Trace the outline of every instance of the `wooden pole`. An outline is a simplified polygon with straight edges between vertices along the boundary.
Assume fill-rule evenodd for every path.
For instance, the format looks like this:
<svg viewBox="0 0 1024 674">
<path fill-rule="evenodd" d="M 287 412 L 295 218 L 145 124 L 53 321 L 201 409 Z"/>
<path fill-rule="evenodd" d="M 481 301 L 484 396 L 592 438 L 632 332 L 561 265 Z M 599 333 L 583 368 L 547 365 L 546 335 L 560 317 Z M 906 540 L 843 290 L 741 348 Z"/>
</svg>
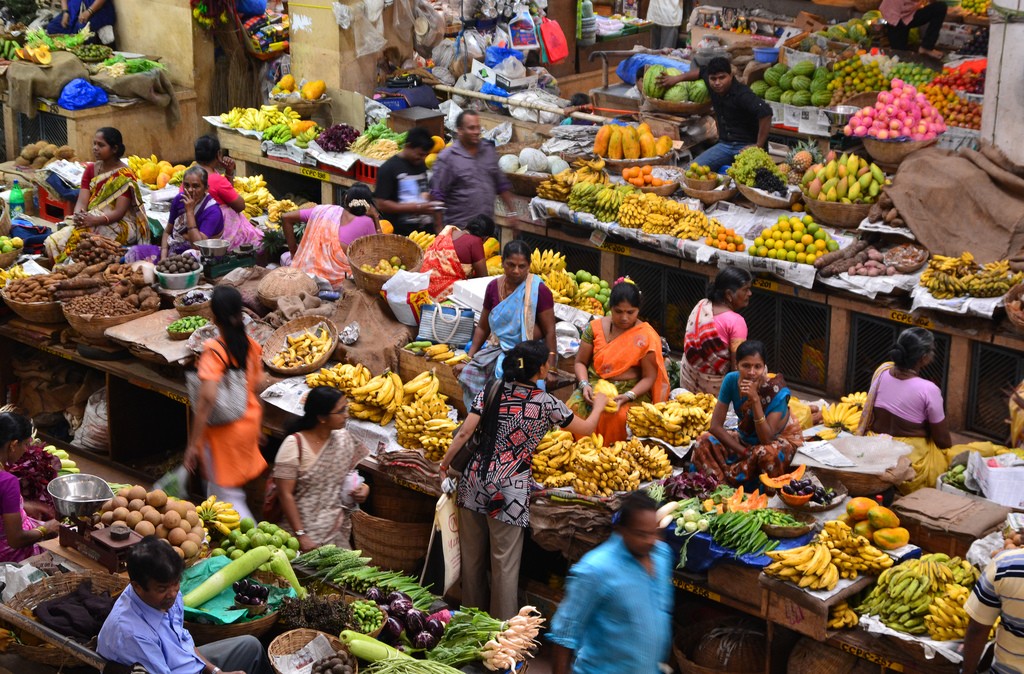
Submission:
<svg viewBox="0 0 1024 674">
<path fill-rule="evenodd" d="M 473 91 L 441 84 L 436 84 L 433 88 L 448 93 L 458 95 L 509 105 L 509 100 L 505 97 Z M 514 106 L 562 115 L 564 114 L 563 109 L 556 106 L 526 101 L 513 103 Z M 573 112 L 569 116 L 576 119 L 598 123 L 609 123 L 614 120 L 603 116 L 580 112 Z"/>
</svg>

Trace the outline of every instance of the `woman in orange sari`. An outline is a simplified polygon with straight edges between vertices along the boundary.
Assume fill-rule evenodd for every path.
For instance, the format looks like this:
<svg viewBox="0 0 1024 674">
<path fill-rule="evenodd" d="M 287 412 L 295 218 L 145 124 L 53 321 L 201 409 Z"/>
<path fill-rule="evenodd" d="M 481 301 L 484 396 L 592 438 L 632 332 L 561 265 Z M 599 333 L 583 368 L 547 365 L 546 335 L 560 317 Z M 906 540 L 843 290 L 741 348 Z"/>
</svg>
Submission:
<svg viewBox="0 0 1024 674">
<path fill-rule="evenodd" d="M 606 444 L 626 439 L 626 424 L 628 409 L 635 402 L 662 402 L 667 400 L 669 391 L 668 378 L 663 358 L 661 337 L 649 324 L 638 319 L 641 295 L 637 285 L 627 278 L 619 280 L 613 287 L 610 297 L 610 314 L 591 322 L 583 334 L 574 370 L 579 385 L 567 404 L 579 415 L 589 414 L 593 399 L 593 385 L 601 378 L 615 385 L 620 394 L 614 400 L 620 405 L 617 413 L 601 415 L 597 430 L 603 437 Z"/>
<path fill-rule="evenodd" d="M 291 258 L 291 266 L 324 279 L 336 288 L 352 273 L 347 255 L 348 246 L 359 237 L 380 233 L 379 218 L 369 187 L 360 183 L 348 189 L 343 200 L 343 206 L 323 205 L 286 213 L 282 217 L 282 227 Z M 305 223 L 300 242 L 296 242 L 296 224 Z"/>
<path fill-rule="evenodd" d="M 479 215 L 470 220 L 463 231 L 452 225 L 444 227 L 424 254 L 424 260 L 421 268 L 422 272 L 432 271 L 429 289 L 430 296 L 439 301 L 445 299 L 456 281 L 488 276 L 486 258 L 483 245 L 485 240 L 494 235 L 495 224 L 491 218 L 485 215 Z"/>
</svg>

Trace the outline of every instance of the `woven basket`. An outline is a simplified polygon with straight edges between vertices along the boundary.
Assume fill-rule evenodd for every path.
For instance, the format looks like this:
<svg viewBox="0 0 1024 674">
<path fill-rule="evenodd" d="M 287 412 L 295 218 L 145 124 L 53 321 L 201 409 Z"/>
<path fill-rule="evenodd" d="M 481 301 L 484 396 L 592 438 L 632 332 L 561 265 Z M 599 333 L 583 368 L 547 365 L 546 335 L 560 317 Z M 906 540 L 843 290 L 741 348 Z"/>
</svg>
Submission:
<svg viewBox="0 0 1024 674">
<path fill-rule="evenodd" d="M 1004 297 L 1004 301 L 1007 317 L 1013 326 L 1020 332 L 1024 333 L 1024 306 L 1021 306 L 1022 296 L 1024 296 L 1024 284 L 1017 284 L 1010 289 Z"/>
<path fill-rule="evenodd" d="M 813 199 L 806 199 L 805 204 L 807 210 L 817 222 L 847 229 L 856 229 L 867 216 L 870 209 L 870 204 L 847 204 L 839 202 L 830 202 Z"/>
<path fill-rule="evenodd" d="M 124 324 L 154 313 L 155 309 L 144 310 L 130 315 L 110 317 L 98 316 L 89 314 L 79 315 L 69 313 L 66 307 L 62 305 L 63 315 L 72 328 L 86 339 L 93 340 L 105 340 L 105 329 Z"/>
<path fill-rule="evenodd" d="M 10 299 L 3 290 L 0 290 L 0 298 L 21 318 L 32 323 L 63 323 L 65 319 L 60 302 L 28 303 Z"/>
<path fill-rule="evenodd" d="M 727 200 L 739 193 L 734 183 L 732 186 L 720 190 L 702 191 L 683 186 L 683 191 L 687 196 L 698 199 L 705 205 L 711 205 L 720 201 Z"/>
<path fill-rule="evenodd" d="M 335 652 L 348 652 L 347 647 L 336 636 L 315 630 L 302 628 L 285 632 L 275 638 L 268 647 L 267 654 L 275 672 L 282 674 L 284 673 L 273 665 L 275 657 L 279 657 L 295 653 L 315 639 L 318 635 L 322 635 L 327 638 Z"/>
<path fill-rule="evenodd" d="M 377 638 L 383 630 L 387 620 L 388 616 L 387 612 L 383 609 L 379 609 L 383 617 L 383 621 L 377 629 L 370 633 L 362 633 L 373 638 Z M 347 594 L 342 595 L 345 603 L 350 605 L 358 601 L 367 601 L 363 597 L 356 595 L 345 593 Z M 358 631 L 354 626 L 353 631 Z"/>
<path fill-rule="evenodd" d="M 262 616 L 253 620 L 223 625 L 188 622 L 184 623 L 185 628 L 189 631 L 197 645 L 203 645 L 216 641 L 241 636 L 250 635 L 260 638 L 277 624 L 279 611 L 269 611 Z M 288 581 L 274 574 L 258 571 L 253 573 L 250 577 L 265 585 L 271 585 L 283 588 L 289 587 Z"/>
<path fill-rule="evenodd" d="M 354 283 L 360 289 L 373 294 L 378 294 L 391 276 L 362 271 L 359 267 L 364 264 L 374 266 L 382 259 L 398 256 L 406 266 L 407 270 L 412 272 L 419 271 L 424 253 L 419 246 L 405 237 L 392 234 L 376 234 L 357 238 L 349 247 L 348 256 Z"/>
<path fill-rule="evenodd" d="M 357 510 L 352 513 L 352 523 L 354 546 L 372 559 L 374 565 L 390 570 L 413 574 L 420 571 L 433 530 L 433 523 L 401 523 L 372 516 L 361 510 Z"/>
<path fill-rule="evenodd" d="M 279 267 L 266 275 L 259 283 L 257 287 L 257 296 L 263 305 L 272 310 L 277 310 L 277 298 L 287 296 L 297 296 L 303 292 L 309 295 L 316 295 L 318 291 L 317 283 L 305 273 L 298 269 L 291 267 Z"/>
<path fill-rule="evenodd" d="M 432 523 L 435 517 L 436 499 L 421 493 L 398 485 L 390 480 L 379 480 L 373 486 L 366 509 L 375 516 L 387 520 L 403 523 L 417 523 L 421 524 Z"/>
<path fill-rule="evenodd" d="M 914 152 L 930 146 L 938 142 L 938 138 L 926 141 L 882 141 L 865 136 L 862 141 L 869 155 L 878 163 L 896 167 L 908 156 Z"/>
<path fill-rule="evenodd" d="M 638 188 L 641 191 L 645 193 L 652 193 L 664 197 L 669 197 L 677 191 L 679 187 L 679 183 L 674 181 L 660 186 L 654 186 L 648 185 Z"/>
<path fill-rule="evenodd" d="M 541 183 L 551 178 L 551 174 L 527 173 L 522 174 L 511 172 L 507 172 L 503 175 L 511 182 L 513 193 L 524 196 L 532 197 L 537 195 L 537 189 Z"/>
<path fill-rule="evenodd" d="M 672 648 L 676 661 L 677 671 L 683 674 L 743 674 L 764 671 L 763 663 L 750 653 L 748 649 L 738 655 L 737 661 L 714 667 L 698 664 L 697 660 L 700 656 L 700 648 L 714 628 L 726 628 L 751 624 L 748 619 L 727 619 L 723 621 L 708 621 L 683 629 L 675 629 L 676 638 Z"/>
<path fill-rule="evenodd" d="M 788 210 L 800 197 L 800 192 L 790 192 L 789 198 L 778 197 L 772 196 L 760 191 L 742 184 L 736 183 L 740 193 L 751 202 L 755 204 L 766 208 L 783 209 Z"/>
<path fill-rule="evenodd" d="M 169 339 L 173 341 L 183 341 L 189 339 L 194 332 L 194 330 L 185 332 L 183 331 L 173 331 L 167 330 L 167 334 Z"/>
<path fill-rule="evenodd" d="M 302 99 L 291 101 L 273 100 L 272 104 L 282 111 L 289 107 L 298 114 L 302 119 L 311 119 L 321 107 L 330 103 L 330 99 L 323 95 L 319 100 L 313 101 Z"/>
<path fill-rule="evenodd" d="M 8 201 L 0 199 L 0 236 L 6 236 L 10 234 L 12 225 L 10 217 Z"/>
<path fill-rule="evenodd" d="M 684 182 L 685 186 L 697 191 L 712 191 L 719 185 L 719 181 L 718 177 L 709 179 L 699 179 L 687 177 L 684 177 Z"/>
<path fill-rule="evenodd" d="M 31 585 L 14 596 L 7 606 L 16 611 L 33 611 L 42 602 L 66 596 L 75 591 L 83 581 L 90 580 L 94 592 L 107 592 L 116 596 L 128 586 L 128 579 L 123 576 L 90 571 L 81 573 L 70 573 L 47 577 Z M 52 645 L 32 646 L 11 642 L 4 653 L 17 655 L 41 664 L 59 668 L 79 663 L 78 658 Z M 90 647 L 95 647 L 94 642 Z"/>
<path fill-rule="evenodd" d="M 20 248 L 7 253 L 0 253 L 0 269 L 6 269 L 12 265 L 22 253 L 24 249 Z"/>
<path fill-rule="evenodd" d="M 212 322 L 214 318 L 212 311 L 212 304 L 210 298 L 205 302 L 189 305 L 182 304 L 182 298 L 189 293 L 183 293 L 174 300 L 174 307 L 180 316 L 184 317 L 193 316 L 202 316 Z"/>
<path fill-rule="evenodd" d="M 604 158 L 606 169 L 611 173 L 621 174 L 624 168 L 648 166 L 663 166 L 670 165 L 671 161 L 672 151 L 659 156 L 654 157 L 635 159 L 616 159 Z"/>
<path fill-rule="evenodd" d="M 284 376 L 295 376 L 314 372 L 324 365 L 331 357 L 337 345 L 338 332 L 334 323 L 328 319 L 318 316 L 305 316 L 290 321 L 274 332 L 263 347 L 263 362 L 266 369 L 276 374 Z M 327 349 L 317 358 L 308 364 L 292 368 L 284 368 L 274 365 L 272 361 L 275 356 L 287 347 L 287 336 L 305 331 L 315 332 L 316 326 L 325 326 L 330 336 L 330 343 Z"/>
<path fill-rule="evenodd" d="M 816 520 L 813 515 L 801 513 L 789 513 L 791 517 L 804 523 L 802 526 L 786 527 L 767 524 L 762 524 L 761 530 L 768 536 L 776 538 L 793 538 L 801 536 L 809 532 L 815 525 Z"/>
</svg>

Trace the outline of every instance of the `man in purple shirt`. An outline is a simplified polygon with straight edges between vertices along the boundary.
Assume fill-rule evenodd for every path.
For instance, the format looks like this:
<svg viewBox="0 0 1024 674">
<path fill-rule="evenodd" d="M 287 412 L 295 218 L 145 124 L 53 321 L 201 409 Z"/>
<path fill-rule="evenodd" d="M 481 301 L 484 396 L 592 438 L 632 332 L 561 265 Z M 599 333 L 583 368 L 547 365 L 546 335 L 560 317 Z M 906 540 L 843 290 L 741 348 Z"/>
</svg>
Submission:
<svg viewBox="0 0 1024 674">
<path fill-rule="evenodd" d="M 440 154 L 434 167 L 431 183 L 431 198 L 444 203 L 446 207 L 444 223 L 462 228 L 474 217 L 481 215 L 493 218 L 495 198 L 500 195 L 507 209 L 512 212 L 511 184 L 498 165 L 498 154 L 492 142 L 481 140 L 481 128 L 479 116 L 473 111 L 463 111 L 456 119 L 457 140 Z"/>
</svg>

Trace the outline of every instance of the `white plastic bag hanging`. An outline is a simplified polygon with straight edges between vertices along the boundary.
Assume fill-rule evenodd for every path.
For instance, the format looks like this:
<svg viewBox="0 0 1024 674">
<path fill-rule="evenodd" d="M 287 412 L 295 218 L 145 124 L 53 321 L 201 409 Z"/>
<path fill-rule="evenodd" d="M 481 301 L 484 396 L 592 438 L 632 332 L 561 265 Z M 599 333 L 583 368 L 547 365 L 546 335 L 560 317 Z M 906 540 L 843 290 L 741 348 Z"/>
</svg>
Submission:
<svg viewBox="0 0 1024 674">
<path fill-rule="evenodd" d="M 339 2 L 332 3 L 332 7 L 336 22 L 340 28 L 347 30 L 350 28 L 352 20 L 352 11 L 350 7 Z"/>
<path fill-rule="evenodd" d="M 455 500 L 451 494 L 443 493 L 437 502 L 434 521 L 435 527 L 441 534 L 445 570 L 444 589 L 446 593 L 461 577 L 461 551 L 458 530 L 458 510 Z"/>
<path fill-rule="evenodd" d="M 430 280 L 430 273 L 412 272 L 399 270 L 383 285 L 382 290 L 390 308 L 398 321 L 409 326 L 415 326 L 419 325 L 420 308 L 431 301 L 428 291 Z"/>
<path fill-rule="evenodd" d="M 383 9 L 383 0 L 371 0 L 366 5 L 354 5 L 351 30 L 356 52 L 357 58 L 381 52 L 386 46 L 387 42 L 383 35 L 381 28 L 376 25 L 381 23 L 381 13 Z"/>
</svg>

